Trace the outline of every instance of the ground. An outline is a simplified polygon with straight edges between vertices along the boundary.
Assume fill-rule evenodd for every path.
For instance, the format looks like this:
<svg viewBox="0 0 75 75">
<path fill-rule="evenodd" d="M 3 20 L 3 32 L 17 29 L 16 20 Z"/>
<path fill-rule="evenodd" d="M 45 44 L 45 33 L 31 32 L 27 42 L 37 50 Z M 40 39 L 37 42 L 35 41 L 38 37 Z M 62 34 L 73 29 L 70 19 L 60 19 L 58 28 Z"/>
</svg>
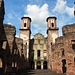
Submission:
<svg viewBox="0 0 75 75">
<path fill-rule="evenodd" d="M 8 74 L 5 75 L 66 75 L 64 74 L 58 74 L 55 72 L 53 72 L 49 70 L 21 70 L 23 71 L 19 71 L 15 74 L 16 73 Z"/>
</svg>

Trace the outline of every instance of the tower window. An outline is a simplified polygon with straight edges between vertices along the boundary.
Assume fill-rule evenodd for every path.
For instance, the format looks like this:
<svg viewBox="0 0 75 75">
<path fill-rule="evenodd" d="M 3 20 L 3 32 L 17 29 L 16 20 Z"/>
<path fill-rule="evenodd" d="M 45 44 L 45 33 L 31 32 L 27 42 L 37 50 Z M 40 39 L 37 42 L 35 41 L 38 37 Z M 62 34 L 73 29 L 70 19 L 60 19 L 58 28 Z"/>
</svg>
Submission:
<svg viewBox="0 0 75 75">
<path fill-rule="evenodd" d="M 26 27 L 26 23 L 24 23 L 24 27 Z"/>
<path fill-rule="evenodd" d="M 52 23 L 52 27 L 54 27 L 54 23 Z"/>
</svg>

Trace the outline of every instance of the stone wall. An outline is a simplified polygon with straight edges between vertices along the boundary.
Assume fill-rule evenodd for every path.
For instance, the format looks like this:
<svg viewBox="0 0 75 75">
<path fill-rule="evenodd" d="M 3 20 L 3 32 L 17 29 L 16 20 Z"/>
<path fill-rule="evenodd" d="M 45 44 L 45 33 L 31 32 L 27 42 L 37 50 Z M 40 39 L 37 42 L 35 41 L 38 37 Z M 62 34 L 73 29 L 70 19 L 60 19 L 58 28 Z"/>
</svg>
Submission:
<svg viewBox="0 0 75 75">
<path fill-rule="evenodd" d="M 6 50 L 5 48 L 7 56 L 7 58 L 8 56 L 7 61 L 5 66 L 6 68 L 7 73 L 8 72 L 12 70 L 12 54 L 15 40 L 15 36 L 16 30 L 14 26 L 6 24 L 4 24 L 3 27 L 4 27 L 4 31 L 2 32 L 3 34 L 2 35 L 2 39 L 1 40 L 3 41 L 3 46 L 5 43 L 4 42 L 6 42 Z"/>
<path fill-rule="evenodd" d="M 62 31 L 63 35 L 70 33 L 73 33 L 71 32 L 75 33 L 75 29 L 74 31 L 75 27 L 75 24 L 69 24 L 71 25 L 66 25 L 62 27 Z"/>
<path fill-rule="evenodd" d="M 12 65 L 13 70 L 16 69 L 16 70 L 21 69 L 22 66 L 22 62 L 21 64 L 22 58 L 21 60 L 22 56 L 22 54 L 23 50 L 22 52 L 23 48 L 23 40 L 21 38 L 15 37 L 14 48 L 14 49 L 12 53 L 12 61 L 13 67 Z M 16 65 L 16 66 L 15 67 L 15 65 Z"/>
<path fill-rule="evenodd" d="M 75 43 L 75 24 L 71 24 L 71 25 L 64 26 L 62 29 L 64 30 L 62 30 L 63 32 L 63 36 L 57 38 L 54 45 L 52 45 L 52 60 L 51 58 L 52 62 L 52 70 L 56 71 L 58 73 L 66 73 L 68 75 L 72 75 L 70 74 L 75 75 L 74 68 L 75 70 L 75 63 L 74 65 L 75 61 L 74 59 L 75 57 L 75 49 L 74 51 L 75 47 L 74 49 Z"/>
</svg>

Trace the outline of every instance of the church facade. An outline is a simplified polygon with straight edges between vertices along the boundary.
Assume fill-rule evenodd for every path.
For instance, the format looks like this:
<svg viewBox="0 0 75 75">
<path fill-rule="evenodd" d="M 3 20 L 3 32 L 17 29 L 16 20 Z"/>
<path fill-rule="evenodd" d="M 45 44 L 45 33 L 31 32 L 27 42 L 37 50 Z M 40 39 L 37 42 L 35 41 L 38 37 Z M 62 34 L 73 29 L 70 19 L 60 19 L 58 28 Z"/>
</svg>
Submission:
<svg viewBox="0 0 75 75">
<path fill-rule="evenodd" d="M 23 49 L 24 53 L 27 53 L 25 54 L 26 60 L 28 60 L 27 64 L 28 62 L 32 65 L 31 68 L 38 69 L 51 69 L 51 63 L 50 59 L 51 53 L 51 45 L 55 43 L 55 40 L 58 36 L 58 29 L 56 23 L 56 17 L 48 17 L 46 21 L 47 21 L 47 28 L 48 26 L 47 34 L 47 38 L 43 37 L 45 36 L 40 33 L 35 34 L 33 39 L 30 39 L 31 31 L 30 26 L 31 18 L 29 17 L 22 17 L 22 25 L 20 31 L 20 38 L 23 39 Z M 24 50 L 24 49 L 26 45 L 26 50 Z M 32 51 L 33 53 L 33 58 L 32 55 Z"/>
<path fill-rule="evenodd" d="M 40 33 L 36 33 L 38 34 L 35 34 L 33 39 L 31 39 L 31 44 L 30 45 L 31 49 L 30 47 L 31 53 L 30 57 L 31 56 L 30 60 L 31 58 L 31 68 L 36 69 L 48 69 L 48 55 L 47 42 L 47 38 L 43 37 L 45 36 Z"/>
</svg>

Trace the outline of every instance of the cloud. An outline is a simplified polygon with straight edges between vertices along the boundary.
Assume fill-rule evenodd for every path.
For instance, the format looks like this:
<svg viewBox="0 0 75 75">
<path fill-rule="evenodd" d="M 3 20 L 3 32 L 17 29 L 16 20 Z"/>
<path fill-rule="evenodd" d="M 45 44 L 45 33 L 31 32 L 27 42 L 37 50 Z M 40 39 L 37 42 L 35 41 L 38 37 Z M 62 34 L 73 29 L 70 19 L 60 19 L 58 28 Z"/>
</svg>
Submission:
<svg viewBox="0 0 75 75">
<path fill-rule="evenodd" d="M 71 17 L 75 16 L 73 14 L 73 12 L 74 8 L 72 7 L 67 6 L 67 2 L 64 0 L 57 0 L 55 8 L 54 7 L 53 12 L 57 12 L 59 14 L 66 14 L 70 16 Z"/>
<path fill-rule="evenodd" d="M 13 18 L 13 15 L 14 14 L 11 13 L 7 14 L 7 16 L 10 20 L 11 19 Z"/>
<path fill-rule="evenodd" d="M 18 33 L 17 35 L 14 36 L 16 37 L 20 38 L 19 37 Z"/>
<path fill-rule="evenodd" d="M 67 6 L 66 7 L 66 12 L 70 17 L 74 17 L 74 11 L 73 13 L 74 9 L 73 7 L 71 8 Z"/>
<path fill-rule="evenodd" d="M 31 18 L 32 20 L 31 24 L 32 28 L 31 27 L 32 35 L 32 36 L 37 33 L 40 32 L 45 35 L 46 35 L 46 31 L 47 27 L 46 18 L 49 17 L 50 13 L 48 10 L 48 4 L 45 4 L 41 6 L 42 7 L 35 5 L 27 5 L 26 13 L 28 14 L 23 16 L 27 16 Z"/>
<path fill-rule="evenodd" d="M 36 27 L 43 27 L 46 23 L 46 19 L 49 15 L 48 6 L 48 4 L 45 4 L 41 7 L 40 7 L 36 5 L 27 5 L 27 11 L 26 9 L 27 15 L 24 16 L 30 16 L 32 20 L 32 25 L 34 25 Z"/>
<path fill-rule="evenodd" d="M 62 0 L 57 0 L 55 8 L 52 10 L 55 12 L 62 13 L 66 12 L 64 10 L 66 6 L 66 1 Z"/>
</svg>

